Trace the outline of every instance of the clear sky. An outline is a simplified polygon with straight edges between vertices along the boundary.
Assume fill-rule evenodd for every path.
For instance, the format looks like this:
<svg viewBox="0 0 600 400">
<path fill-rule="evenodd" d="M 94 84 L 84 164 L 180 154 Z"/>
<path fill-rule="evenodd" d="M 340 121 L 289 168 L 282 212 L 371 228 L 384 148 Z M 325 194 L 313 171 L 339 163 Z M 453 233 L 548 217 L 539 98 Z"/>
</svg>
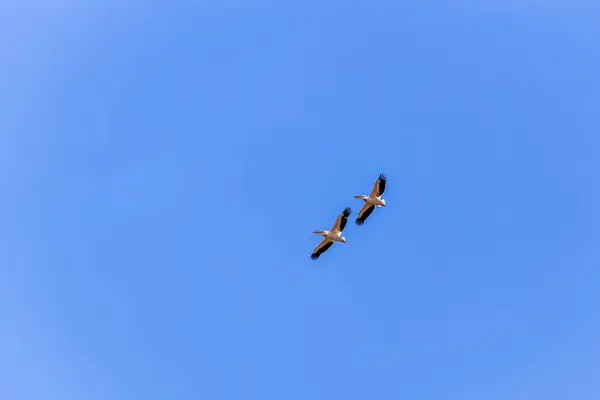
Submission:
<svg viewBox="0 0 600 400">
<path fill-rule="evenodd" d="M 600 180 L 600 4 L 595 1 L 342 1 L 337 0 L 204 2 L 74 1 L 37 2 L 24 0 L 0 5 L 0 355 L 0 398 L 8 400 L 248 400 L 368 399 L 517 400 L 597 400 L 600 396 Z M 345 233 L 347 244 L 336 244 L 315 262 L 309 256 L 321 239 L 310 231 L 328 228 L 347 205 L 354 209 Z M 351 196 L 368 193 L 379 173 L 387 174 L 386 209 L 377 209 L 361 228 L 353 223 L 362 202 Z"/>
</svg>

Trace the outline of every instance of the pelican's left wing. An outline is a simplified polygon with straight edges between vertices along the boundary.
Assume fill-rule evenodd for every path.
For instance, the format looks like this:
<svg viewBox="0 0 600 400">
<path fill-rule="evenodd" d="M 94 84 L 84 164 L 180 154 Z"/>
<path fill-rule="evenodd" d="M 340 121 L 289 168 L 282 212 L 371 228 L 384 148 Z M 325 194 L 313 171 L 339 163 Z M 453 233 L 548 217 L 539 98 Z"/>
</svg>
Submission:
<svg viewBox="0 0 600 400">
<path fill-rule="evenodd" d="M 352 213 L 350 208 L 345 208 L 343 212 L 338 216 L 332 228 L 331 227 L 331 232 L 337 233 L 341 233 L 344 229 L 347 223 L 348 216 Z"/>
<path fill-rule="evenodd" d="M 375 183 L 371 192 L 370 196 L 373 197 L 379 197 L 384 193 L 386 186 L 387 179 L 385 175 L 384 174 L 380 174 L 377 181 Z"/>
</svg>

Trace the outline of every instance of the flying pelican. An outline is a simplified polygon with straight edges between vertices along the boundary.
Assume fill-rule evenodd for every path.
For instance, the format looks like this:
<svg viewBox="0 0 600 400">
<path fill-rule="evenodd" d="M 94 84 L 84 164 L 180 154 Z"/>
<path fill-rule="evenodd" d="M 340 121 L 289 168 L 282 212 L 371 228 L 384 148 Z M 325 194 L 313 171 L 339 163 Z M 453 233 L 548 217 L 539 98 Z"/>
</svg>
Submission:
<svg viewBox="0 0 600 400">
<path fill-rule="evenodd" d="M 332 246 L 335 241 L 339 242 L 346 243 L 346 239 L 343 237 L 341 235 L 347 223 L 348 216 L 352 213 L 350 208 L 345 208 L 343 212 L 338 216 L 333 226 L 330 231 L 325 230 L 317 231 L 313 231 L 312 233 L 321 235 L 325 237 L 314 250 L 311 256 L 312 259 L 315 260 L 319 258 L 321 254 L 322 254 Z"/>
<path fill-rule="evenodd" d="M 384 199 L 380 199 L 385 190 L 387 180 L 384 174 L 380 174 L 377 181 L 376 181 L 370 194 L 368 197 L 364 195 L 354 196 L 352 197 L 364 200 L 365 204 L 359 212 L 358 216 L 356 220 L 356 224 L 360 226 L 363 225 L 368 216 L 372 213 L 376 206 L 381 207 L 386 207 L 386 203 Z"/>
</svg>

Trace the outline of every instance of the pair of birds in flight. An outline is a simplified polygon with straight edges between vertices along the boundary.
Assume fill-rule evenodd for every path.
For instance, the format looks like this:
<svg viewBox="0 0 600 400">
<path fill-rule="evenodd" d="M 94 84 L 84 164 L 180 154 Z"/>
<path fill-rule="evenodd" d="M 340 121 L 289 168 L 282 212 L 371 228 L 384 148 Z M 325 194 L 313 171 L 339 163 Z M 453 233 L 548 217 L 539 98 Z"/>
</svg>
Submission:
<svg viewBox="0 0 600 400">
<path fill-rule="evenodd" d="M 352 213 L 350 208 L 345 208 L 343 212 L 338 216 L 332 228 L 328 232 L 327 230 L 313 231 L 312 233 L 324 236 L 324 238 L 314 250 L 311 256 L 312 260 L 316 260 L 336 242 L 346 243 L 346 239 L 341 235 L 347 223 L 348 216 Z M 359 226 L 363 225 L 366 220 L 376 207 L 386 207 L 385 200 L 381 198 L 385 190 L 387 180 L 384 174 L 380 174 L 369 196 L 361 195 L 352 197 L 362 199 L 365 203 L 359 213 L 355 222 Z"/>
</svg>

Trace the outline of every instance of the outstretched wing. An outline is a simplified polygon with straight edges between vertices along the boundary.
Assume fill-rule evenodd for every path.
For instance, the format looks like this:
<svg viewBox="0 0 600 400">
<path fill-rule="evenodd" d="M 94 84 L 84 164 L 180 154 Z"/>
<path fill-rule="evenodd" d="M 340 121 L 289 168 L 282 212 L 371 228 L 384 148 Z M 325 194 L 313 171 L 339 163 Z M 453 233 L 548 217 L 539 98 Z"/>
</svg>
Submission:
<svg viewBox="0 0 600 400">
<path fill-rule="evenodd" d="M 341 233 L 344 229 L 347 223 L 348 216 L 352 213 L 350 208 L 345 208 L 343 212 L 338 216 L 332 228 L 331 227 L 331 232 L 337 233 Z"/>
<path fill-rule="evenodd" d="M 385 175 L 384 174 L 380 174 L 377 181 L 375 183 L 371 192 L 370 196 L 373 197 L 379 197 L 384 193 L 386 186 L 387 179 Z"/>
<path fill-rule="evenodd" d="M 326 238 L 324 238 L 314 250 L 311 256 L 312 259 L 315 260 L 319 258 L 321 254 L 322 254 L 331 247 L 334 242 L 333 240 Z"/>
<path fill-rule="evenodd" d="M 369 204 L 370 203 L 365 203 L 365 204 L 359 212 L 358 216 L 356 220 L 356 224 L 360 226 L 361 225 L 363 225 L 365 221 L 373 211 L 375 209 L 375 205 Z"/>
</svg>

